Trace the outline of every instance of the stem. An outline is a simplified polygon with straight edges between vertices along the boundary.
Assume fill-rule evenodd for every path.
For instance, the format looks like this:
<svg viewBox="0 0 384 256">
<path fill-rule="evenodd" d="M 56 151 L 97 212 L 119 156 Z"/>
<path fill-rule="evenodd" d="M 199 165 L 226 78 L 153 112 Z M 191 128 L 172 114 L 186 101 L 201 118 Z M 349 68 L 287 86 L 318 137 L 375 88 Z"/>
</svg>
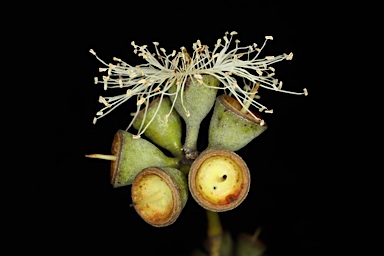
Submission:
<svg viewBox="0 0 384 256">
<path fill-rule="evenodd" d="M 240 111 L 245 114 L 246 113 L 247 113 L 250 106 L 251 102 L 254 98 L 257 91 L 260 85 L 260 82 L 257 82 L 257 83 L 253 88 L 250 93 L 250 97 L 249 95 L 250 100 L 246 100 L 244 103 L 244 106 Z"/>
<path fill-rule="evenodd" d="M 179 160 L 178 165 L 179 163 L 179 168 L 178 168 L 184 175 L 188 176 L 189 171 L 192 164 L 194 160 L 192 159 L 187 159 L 184 154 L 183 154 L 182 158 Z"/>
<path fill-rule="evenodd" d="M 196 125 L 187 124 L 186 127 L 186 137 L 185 142 L 183 146 L 183 149 L 185 153 L 187 159 L 194 159 L 197 157 L 198 153 L 196 149 L 197 149 L 197 141 L 200 127 L 200 123 L 199 123 Z"/>
<path fill-rule="evenodd" d="M 105 160 L 116 161 L 117 157 L 115 155 L 111 155 L 97 154 L 91 154 L 89 155 L 85 155 L 86 157 L 91 158 L 103 159 Z"/>
<path fill-rule="evenodd" d="M 213 212 L 208 210 L 205 212 L 207 213 L 208 227 L 207 234 L 208 232 L 208 237 L 210 245 L 210 256 L 219 256 L 220 252 L 220 247 L 223 233 L 221 224 L 219 216 L 217 212 Z"/>
</svg>

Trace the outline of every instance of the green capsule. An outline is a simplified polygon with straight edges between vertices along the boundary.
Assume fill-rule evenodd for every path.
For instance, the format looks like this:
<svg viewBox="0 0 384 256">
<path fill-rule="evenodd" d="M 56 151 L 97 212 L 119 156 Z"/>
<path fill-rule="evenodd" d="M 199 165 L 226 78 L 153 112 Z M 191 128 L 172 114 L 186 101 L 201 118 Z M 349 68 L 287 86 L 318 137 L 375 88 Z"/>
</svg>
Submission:
<svg viewBox="0 0 384 256">
<path fill-rule="evenodd" d="M 134 138 L 134 135 L 126 131 L 120 130 L 116 134 L 112 146 L 112 154 L 117 155 L 117 160 L 111 162 L 111 182 L 114 187 L 119 187 L 129 185 L 131 185 L 137 174 L 143 169 L 150 166 L 167 167 L 177 168 L 179 160 L 176 158 L 168 157 L 158 148 L 152 143 L 142 138 Z"/>
<path fill-rule="evenodd" d="M 194 78 L 188 77 L 184 84 L 180 82 L 182 84 L 177 93 L 178 85 L 174 84 L 169 90 L 171 101 L 175 103 L 175 108 L 185 122 L 186 126 L 186 136 L 183 148 L 186 158 L 193 159 L 197 157 L 198 153 L 196 148 L 197 144 L 198 135 L 201 123 L 213 107 L 216 98 L 217 88 L 220 82 L 218 79 L 210 75 L 196 75 Z"/>
<path fill-rule="evenodd" d="M 134 135 L 124 130 L 119 130 L 115 135 L 113 140 L 111 149 L 112 155 L 94 154 L 87 155 L 85 157 L 102 159 L 111 161 L 110 176 L 110 181 L 114 188 L 131 185 L 139 172 L 145 168 L 152 166 L 176 168 L 179 166 L 179 159 L 166 156 L 160 149 L 150 142 L 142 138 L 138 138 Z"/>
<path fill-rule="evenodd" d="M 227 150 L 236 151 L 247 145 L 251 141 L 262 133 L 267 129 L 267 126 L 263 120 L 255 119 L 252 115 L 247 112 L 241 112 L 242 107 L 240 103 L 235 99 L 227 95 L 221 95 L 217 97 L 212 117 L 210 122 L 208 140 L 208 148 L 226 149 Z"/>
</svg>

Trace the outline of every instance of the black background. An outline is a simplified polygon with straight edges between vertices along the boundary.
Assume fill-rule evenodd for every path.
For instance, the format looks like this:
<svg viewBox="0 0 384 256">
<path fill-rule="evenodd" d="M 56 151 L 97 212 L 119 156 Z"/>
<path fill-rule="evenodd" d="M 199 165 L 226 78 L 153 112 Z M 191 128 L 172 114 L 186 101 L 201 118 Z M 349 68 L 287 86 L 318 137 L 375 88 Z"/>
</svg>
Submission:
<svg viewBox="0 0 384 256">
<path fill-rule="evenodd" d="M 94 153 L 109 154 L 112 140 L 116 130 L 127 128 L 134 105 L 126 103 L 93 125 L 92 120 L 96 112 L 102 107 L 98 100 L 99 95 L 105 95 L 102 86 L 93 84 L 93 76 L 99 76 L 98 68 L 102 66 L 88 50 L 92 48 L 107 63 L 112 61 L 112 57 L 118 57 L 131 64 L 141 64 L 142 60 L 133 54 L 132 39 L 139 45 L 147 44 L 151 47 L 153 41 L 157 41 L 169 52 L 182 46 L 189 48 L 198 39 L 212 48 L 218 38 L 222 37 L 226 31 L 237 31 L 241 45 L 262 44 L 265 36 L 272 35 L 275 39 L 268 42 L 261 55 L 265 56 L 293 52 L 293 60 L 280 62 L 274 65 L 277 79 L 284 81 L 284 90 L 301 91 L 305 86 L 310 94 L 306 97 L 260 90 L 260 102 L 274 109 L 274 114 L 264 114 L 269 129 L 238 152 L 247 163 L 251 171 L 252 181 L 250 192 L 245 201 L 236 209 L 220 214 L 223 227 L 235 236 L 240 232 L 253 233 L 258 226 L 263 228 L 260 238 L 267 246 L 267 255 L 318 255 L 330 243 L 327 234 L 331 229 L 325 219 L 329 211 L 324 167 L 331 157 L 322 148 L 327 130 L 327 125 L 322 124 L 326 118 L 322 106 L 325 94 L 321 95 L 323 84 L 321 73 L 322 45 L 330 36 L 327 29 L 320 19 L 324 14 L 316 4 L 298 5 L 257 2 L 250 4 L 243 1 L 229 4 L 218 3 L 208 7 L 205 2 L 198 2 L 171 4 L 133 3 L 122 6 L 107 3 L 97 6 L 66 8 L 65 15 L 61 15 L 52 32 L 52 38 L 47 39 L 47 44 L 57 46 L 57 51 L 52 51 L 59 65 L 56 83 L 64 85 L 55 91 L 54 105 L 57 117 L 52 119 L 47 131 L 57 147 L 49 152 L 55 171 L 49 174 L 50 182 L 34 187 L 47 210 L 40 215 L 48 226 L 47 234 L 56 237 L 57 247 L 69 251 L 96 252 L 106 248 L 110 254 L 126 251 L 125 255 L 149 255 L 154 252 L 170 255 L 188 255 L 193 248 L 201 246 L 206 235 L 205 211 L 191 197 L 177 221 L 169 227 L 155 228 L 145 223 L 131 207 L 130 186 L 114 189 L 109 182 L 109 161 L 89 159 L 83 155 Z M 207 144 L 208 117 L 203 122 L 198 146 L 201 151 Z M 55 199 L 51 200 L 51 191 L 55 191 Z"/>
</svg>

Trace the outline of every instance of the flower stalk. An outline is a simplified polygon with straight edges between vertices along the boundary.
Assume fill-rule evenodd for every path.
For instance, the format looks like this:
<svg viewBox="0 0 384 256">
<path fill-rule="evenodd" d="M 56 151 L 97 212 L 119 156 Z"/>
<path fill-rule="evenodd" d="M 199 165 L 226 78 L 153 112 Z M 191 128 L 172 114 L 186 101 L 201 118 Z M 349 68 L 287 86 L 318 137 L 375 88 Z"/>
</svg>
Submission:
<svg viewBox="0 0 384 256">
<path fill-rule="evenodd" d="M 210 256 L 220 256 L 220 249 L 222 241 L 223 231 L 218 212 L 214 212 L 207 210 L 206 209 L 207 221 L 208 225 L 207 232 L 209 244 L 209 248 Z"/>
</svg>

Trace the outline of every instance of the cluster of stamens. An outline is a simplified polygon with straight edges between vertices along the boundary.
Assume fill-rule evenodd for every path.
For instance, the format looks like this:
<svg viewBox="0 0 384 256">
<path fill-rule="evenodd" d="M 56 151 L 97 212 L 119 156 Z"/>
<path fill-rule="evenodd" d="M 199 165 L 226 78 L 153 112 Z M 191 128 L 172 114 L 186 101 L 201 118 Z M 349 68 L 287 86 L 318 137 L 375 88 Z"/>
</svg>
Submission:
<svg viewBox="0 0 384 256">
<path fill-rule="evenodd" d="M 192 47 L 192 54 L 188 53 L 185 47 L 181 47 L 179 53 L 174 50 L 168 55 L 164 48 L 159 48 L 159 42 L 153 42 L 155 49 L 155 53 L 149 52 L 147 45 L 137 46 L 133 40 L 134 53 L 143 58 L 148 63 L 132 66 L 118 58 L 113 58 L 116 64 L 107 63 L 100 59 L 91 48 L 90 52 L 105 66 L 98 71 L 106 73 L 100 82 L 98 78 L 94 79 L 95 84 L 103 84 L 105 90 L 112 88 L 123 89 L 123 94 L 110 97 L 99 97 L 99 102 L 105 106 L 96 113 L 93 123 L 106 115 L 133 96 L 137 97 L 137 109 L 127 130 L 131 127 L 135 118 L 141 109 L 143 104 L 149 103 L 153 98 L 158 97 L 162 98 L 167 95 L 171 95 L 169 89 L 174 85 L 178 86 L 176 92 L 171 93 L 177 96 L 179 91 L 183 92 L 187 79 L 193 79 L 203 86 L 208 86 L 203 82 L 202 75 L 210 75 L 216 77 L 220 82 L 218 89 L 223 89 L 227 93 L 237 99 L 248 112 L 248 113 L 257 118 L 249 109 L 250 104 L 261 112 L 271 113 L 274 111 L 255 101 L 260 97 L 256 94 L 259 87 L 297 95 L 308 95 L 307 91 L 304 87 L 303 92 L 290 92 L 282 89 L 282 82 L 275 78 L 275 69 L 269 65 L 285 60 L 292 60 L 293 53 L 276 56 L 268 56 L 258 59 L 260 53 L 268 40 L 273 40 L 272 36 L 266 36 L 263 44 L 260 48 L 255 44 L 243 47 L 239 46 L 240 41 L 235 39 L 235 49 L 229 50 L 233 37 L 238 33 L 234 31 L 230 33 L 226 32 L 223 39 L 218 39 L 212 51 L 198 40 Z M 136 137 L 140 137 L 152 120 L 145 127 L 141 127 Z M 238 79 L 242 79 L 242 86 L 238 85 Z M 184 108 L 187 114 L 189 109 Z"/>
</svg>

